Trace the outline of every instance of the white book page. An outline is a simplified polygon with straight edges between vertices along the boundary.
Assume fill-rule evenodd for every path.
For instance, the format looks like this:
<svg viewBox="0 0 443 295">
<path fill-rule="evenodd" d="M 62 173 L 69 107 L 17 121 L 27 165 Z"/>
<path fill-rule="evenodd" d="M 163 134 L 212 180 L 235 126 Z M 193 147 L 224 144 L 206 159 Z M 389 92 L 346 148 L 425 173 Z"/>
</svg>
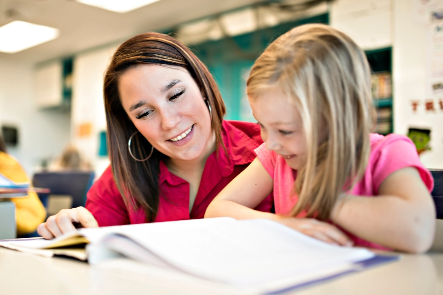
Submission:
<svg viewBox="0 0 443 295">
<path fill-rule="evenodd" d="M 373 253 L 364 249 L 338 247 L 318 241 L 277 223 L 267 220 L 249 220 L 237 221 L 227 218 L 215 218 L 211 219 L 157 223 L 115 228 L 115 232 L 119 232 L 147 248 L 151 252 L 180 269 L 198 276 L 227 283 L 245 286 L 249 285 L 270 283 L 276 279 L 282 279 L 296 275 L 318 272 L 327 268 L 334 268 L 372 257 Z M 133 253 L 132 258 L 136 258 L 137 253 Z"/>
</svg>

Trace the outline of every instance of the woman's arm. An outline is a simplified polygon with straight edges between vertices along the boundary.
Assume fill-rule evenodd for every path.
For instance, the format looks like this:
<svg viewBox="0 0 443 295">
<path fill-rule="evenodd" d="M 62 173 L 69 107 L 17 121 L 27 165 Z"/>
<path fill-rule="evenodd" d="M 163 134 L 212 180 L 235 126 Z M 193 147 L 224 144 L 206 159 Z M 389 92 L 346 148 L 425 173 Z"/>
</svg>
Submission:
<svg viewBox="0 0 443 295">
<path fill-rule="evenodd" d="M 257 157 L 252 163 L 229 184 L 224 188 L 208 207 L 204 218 L 228 216 L 238 219 L 253 219 L 260 218 L 273 220 L 312 237 L 328 243 L 346 246 L 352 245 L 352 241 L 347 236 L 334 226 L 327 223 L 308 218 L 298 218 L 286 217 L 270 213 L 261 212 L 251 209 L 256 207 L 262 200 L 272 192 L 273 188 L 273 180 L 267 172 Z"/>
<path fill-rule="evenodd" d="M 426 252 L 430 247 L 434 238 L 435 228 L 435 209 L 431 197 L 416 168 L 408 167 L 399 170 L 389 175 L 379 187 L 379 195 L 375 197 L 367 197 L 346 195 L 338 202 L 331 214 L 332 221 L 352 233 L 364 239 L 398 250 L 415 253 Z"/>
</svg>

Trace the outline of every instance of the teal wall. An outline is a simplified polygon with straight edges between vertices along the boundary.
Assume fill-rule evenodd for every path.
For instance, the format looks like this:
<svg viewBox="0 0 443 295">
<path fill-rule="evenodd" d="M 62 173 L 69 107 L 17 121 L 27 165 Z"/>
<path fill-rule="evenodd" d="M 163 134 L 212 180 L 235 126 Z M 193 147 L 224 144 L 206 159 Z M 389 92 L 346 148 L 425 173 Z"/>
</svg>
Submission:
<svg viewBox="0 0 443 295">
<path fill-rule="evenodd" d="M 281 24 L 274 27 L 262 29 L 254 32 L 215 41 L 211 41 L 192 46 L 190 47 L 193 51 L 209 69 L 219 86 L 227 108 L 226 119 L 235 120 L 254 121 L 250 109 L 245 93 L 246 79 L 255 60 L 264 50 L 266 46 L 282 34 L 297 26 L 308 23 L 329 23 L 329 14 L 324 14 L 300 20 Z"/>
</svg>

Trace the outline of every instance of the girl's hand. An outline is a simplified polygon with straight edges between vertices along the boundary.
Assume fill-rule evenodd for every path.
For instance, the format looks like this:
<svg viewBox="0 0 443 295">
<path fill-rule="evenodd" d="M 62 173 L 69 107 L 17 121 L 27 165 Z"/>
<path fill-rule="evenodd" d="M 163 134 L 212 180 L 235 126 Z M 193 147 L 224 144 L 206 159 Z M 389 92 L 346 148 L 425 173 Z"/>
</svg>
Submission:
<svg viewBox="0 0 443 295">
<path fill-rule="evenodd" d="M 64 209 L 55 215 L 48 217 L 47 221 L 41 224 L 37 227 L 37 231 L 40 235 L 46 239 L 51 239 L 59 236 L 66 233 L 77 230 L 74 223 L 86 228 L 98 227 L 98 223 L 93 216 L 88 210 L 83 207 L 78 207 L 71 209 Z"/>
<path fill-rule="evenodd" d="M 327 243 L 341 246 L 345 246 L 349 247 L 353 245 L 353 241 L 334 225 L 311 218 L 303 218 L 283 217 L 279 217 L 276 221 L 291 228 L 311 237 Z"/>
</svg>

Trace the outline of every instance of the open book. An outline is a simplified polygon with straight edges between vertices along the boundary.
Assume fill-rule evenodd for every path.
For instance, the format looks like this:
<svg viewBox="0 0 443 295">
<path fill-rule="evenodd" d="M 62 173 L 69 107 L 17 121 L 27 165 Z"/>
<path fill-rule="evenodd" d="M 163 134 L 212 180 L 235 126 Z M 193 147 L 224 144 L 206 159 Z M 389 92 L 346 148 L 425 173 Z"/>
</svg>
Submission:
<svg viewBox="0 0 443 295">
<path fill-rule="evenodd" d="M 268 292 L 301 286 L 346 273 L 358 271 L 371 264 L 389 261 L 398 258 L 390 256 L 381 258 L 370 251 L 362 248 L 349 248 L 330 245 L 309 237 L 273 221 L 259 219 L 238 221 L 231 218 L 215 218 L 209 219 L 192 220 L 84 229 L 51 240 L 22 240 L 0 241 L 0 246 L 18 250 L 47 251 L 41 249 L 49 249 L 81 243 L 88 243 L 86 250 L 88 263 L 95 264 L 114 258 L 119 255 L 145 263 L 186 273 L 209 280 L 255 291 Z"/>
</svg>

